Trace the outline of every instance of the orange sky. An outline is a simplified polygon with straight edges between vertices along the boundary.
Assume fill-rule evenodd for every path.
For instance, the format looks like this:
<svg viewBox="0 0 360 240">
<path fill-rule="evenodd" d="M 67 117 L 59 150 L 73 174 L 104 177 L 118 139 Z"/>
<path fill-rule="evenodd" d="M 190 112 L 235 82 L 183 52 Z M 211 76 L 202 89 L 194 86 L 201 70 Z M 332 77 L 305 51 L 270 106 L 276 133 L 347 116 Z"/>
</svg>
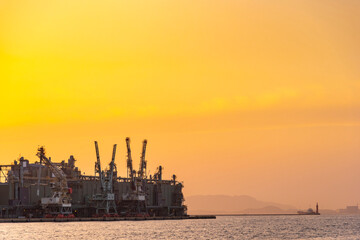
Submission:
<svg viewBox="0 0 360 240">
<path fill-rule="evenodd" d="M 62 160 L 74 154 L 82 171 L 92 175 L 95 161 L 93 141 L 98 139 L 104 163 L 110 161 L 112 143 L 118 143 L 117 162 L 121 174 L 125 176 L 125 137 L 131 137 L 136 167 L 140 156 L 141 141 L 147 137 L 149 169 L 153 172 L 158 164 L 163 164 L 167 178 L 174 173 L 185 182 L 185 195 L 208 194 L 250 195 L 262 200 L 285 203 L 304 208 L 318 201 L 325 208 L 338 208 L 360 202 L 360 121 L 360 2 L 356 0 L 328 1 L 297 0 L 289 1 L 274 0 L 170 1 L 12 1 L 0 1 L 0 145 L 0 163 L 6 164 L 22 155 L 31 160 L 36 160 L 35 154 L 37 145 L 45 145 L 48 153 L 55 160 Z"/>
</svg>

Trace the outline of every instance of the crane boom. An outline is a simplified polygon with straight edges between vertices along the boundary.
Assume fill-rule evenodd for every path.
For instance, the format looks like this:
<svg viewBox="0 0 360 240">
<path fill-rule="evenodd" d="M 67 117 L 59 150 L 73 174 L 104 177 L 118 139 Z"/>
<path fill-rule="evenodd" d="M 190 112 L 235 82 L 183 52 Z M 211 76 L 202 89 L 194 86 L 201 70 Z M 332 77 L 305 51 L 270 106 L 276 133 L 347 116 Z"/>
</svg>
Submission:
<svg viewBox="0 0 360 240">
<path fill-rule="evenodd" d="M 102 191 L 103 190 L 105 189 L 104 178 L 103 174 L 101 170 L 101 164 L 100 160 L 99 149 L 97 141 L 93 142 L 95 143 L 95 147 L 97 160 L 95 164 L 95 172 L 99 174 Z"/>
<path fill-rule="evenodd" d="M 113 191 L 112 182 L 113 184 L 113 175 L 115 163 L 114 164 L 116 151 L 117 144 L 114 144 L 113 149 L 112 159 L 109 165 L 110 165 L 110 167 L 108 179 L 107 190 L 112 193 Z"/>
<path fill-rule="evenodd" d="M 147 161 L 145 159 L 146 148 L 147 144 L 147 140 L 145 139 L 143 142 L 142 154 L 141 155 L 140 163 L 138 175 L 139 177 L 144 178 L 144 175 L 146 175 L 146 169 Z"/>
<path fill-rule="evenodd" d="M 54 175 L 55 177 L 59 182 L 61 187 L 63 188 L 67 188 L 67 181 L 66 176 L 62 170 L 52 163 L 50 159 L 47 158 L 44 153 L 45 153 L 44 148 L 42 147 L 40 147 L 38 151 L 37 156 L 41 159 Z"/>
<path fill-rule="evenodd" d="M 133 167 L 131 153 L 130 142 L 130 138 L 128 137 L 126 138 L 127 150 L 127 166 L 130 178 L 133 179 L 134 175 L 133 174 Z"/>
<path fill-rule="evenodd" d="M 100 158 L 98 145 L 97 141 L 93 142 L 95 143 L 95 148 L 96 152 L 97 162 L 95 164 L 95 171 L 99 173 L 101 173 L 101 169 Z"/>
</svg>

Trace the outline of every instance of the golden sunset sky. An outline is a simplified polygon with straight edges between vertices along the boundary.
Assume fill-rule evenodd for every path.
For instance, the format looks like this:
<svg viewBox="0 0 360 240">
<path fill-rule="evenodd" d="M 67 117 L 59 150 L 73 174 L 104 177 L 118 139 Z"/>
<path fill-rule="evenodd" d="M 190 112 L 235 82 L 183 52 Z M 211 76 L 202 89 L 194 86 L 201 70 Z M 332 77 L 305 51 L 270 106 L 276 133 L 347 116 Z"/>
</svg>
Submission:
<svg viewBox="0 0 360 240">
<path fill-rule="evenodd" d="M 340 208 L 360 201 L 360 1 L 356 0 L 217 0 L 200 0 L 69 1 L 5 1 L 0 1 L 0 164 L 8 164 L 22 155 L 34 162 L 37 145 L 45 145 L 48 154 L 55 161 L 66 159 L 73 153 L 82 172 L 93 175 L 95 162 L 94 139 L 99 142 L 103 166 L 110 161 L 112 144 L 118 143 L 116 162 L 122 176 L 126 175 L 125 136 L 132 139 L 134 165 L 138 167 L 142 139 L 148 139 L 148 168 L 152 173 L 161 163 L 166 179 L 175 173 L 184 184 L 185 196 L 204 194 L 249 195 L 262 200 L 290 204 L 304 209 L 318 202 L 322 208 Z"/>
</svg>

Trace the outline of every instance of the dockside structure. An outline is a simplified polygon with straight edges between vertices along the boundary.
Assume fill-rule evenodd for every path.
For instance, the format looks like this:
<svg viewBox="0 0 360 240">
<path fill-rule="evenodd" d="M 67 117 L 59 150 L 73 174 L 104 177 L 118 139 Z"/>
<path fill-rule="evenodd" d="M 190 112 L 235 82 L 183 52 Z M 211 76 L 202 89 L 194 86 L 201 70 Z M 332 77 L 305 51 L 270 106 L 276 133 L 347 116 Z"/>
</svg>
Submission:
<svg viewBox="0 0 360 240">
<path fill-rule="evenodd" d="M 183 184 L 177 180 L 175 175 L 169 180 L 162 180 L 162 168 L 160 165 L 153 176 L 146 176 L 141 168 L 144 166 L 144 153 L 143 151 L 140 170 L 138 176 L 134 170 L 132 177 L 121 177 L 117 176 L 116 164 L 112 171 L 112 190 L 114 197 L 114 201 L 116 208 L 116 214 L 120 216 L 136 216 L 140 215 L 157 216 L 185 216 L 187 208 L 184 204 L 184 199 L 182 191 Z M 32 162 L 22 157 L 8 165 L 0 165 L 1 182 L 0 185 L 0 217 L 5 218 L 28 217 L 44 217 L 44 209 L 41 204 L 41 200 L 52 195 L 52 185 L 55 177 L 50 168 L 40 161 Z M 72 211 L 75 217 L 90 217 L 99 216 L 98 204 L 94 204 L 94 197 L 101 192 L 101 175 L 96 175 L 92 176 L 88 175 L 83 175 L 79 169 L 75 165 L 76 159 L 71 155 L 67 161 L 52 162 L 65 173 L 71 198 Z M 134 180 L 136 185 L 140 185 L 144 196 L 144 201 L 138 201 L 142 199 L 129 198 L 134 192 Z"/>
</svg>

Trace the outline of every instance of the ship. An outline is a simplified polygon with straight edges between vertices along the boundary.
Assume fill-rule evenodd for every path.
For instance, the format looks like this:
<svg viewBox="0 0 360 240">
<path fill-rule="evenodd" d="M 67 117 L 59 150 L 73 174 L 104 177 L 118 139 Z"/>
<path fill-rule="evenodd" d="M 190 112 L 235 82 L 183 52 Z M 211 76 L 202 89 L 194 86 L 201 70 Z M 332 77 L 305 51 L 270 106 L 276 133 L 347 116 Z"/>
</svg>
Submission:
<svg viewBox="0 0 360 240">
<path fill-rule="evenodd" d="M 77 166 L 75 157 L 71 154 L 67 161 L 56 162 L 47 155 L 44 147 L 38 147 L 36 155 L 36 161 L 31 162 L 23 156 L 7 165 L 0 165 L 0 218 L 76 218 L 99 217 L 128 217 L 187 216 L 187 208 L 184 204 L 183 183 L 178 181 L 176 175 L 172 175 L 172 179 L 163 179 L 163 168 L 160 164 L 152 176 L 147 174 L 147 161 L 145 157 L 147 140 L 143 141 L 139 170 L 134 170 L 130 144 L 130 138 L 126 138 L 127 154 L 126 162 L 127 177 L 118 176 L 117 164 L 115 162 L 117 144 L 113 146 L 112 158 L 109 164 L 104 167 L 101 163 L 99 145 L 95 140 L 95 151 L 96 155 L 94 175 L 84 175 Z"/>
</svg>

